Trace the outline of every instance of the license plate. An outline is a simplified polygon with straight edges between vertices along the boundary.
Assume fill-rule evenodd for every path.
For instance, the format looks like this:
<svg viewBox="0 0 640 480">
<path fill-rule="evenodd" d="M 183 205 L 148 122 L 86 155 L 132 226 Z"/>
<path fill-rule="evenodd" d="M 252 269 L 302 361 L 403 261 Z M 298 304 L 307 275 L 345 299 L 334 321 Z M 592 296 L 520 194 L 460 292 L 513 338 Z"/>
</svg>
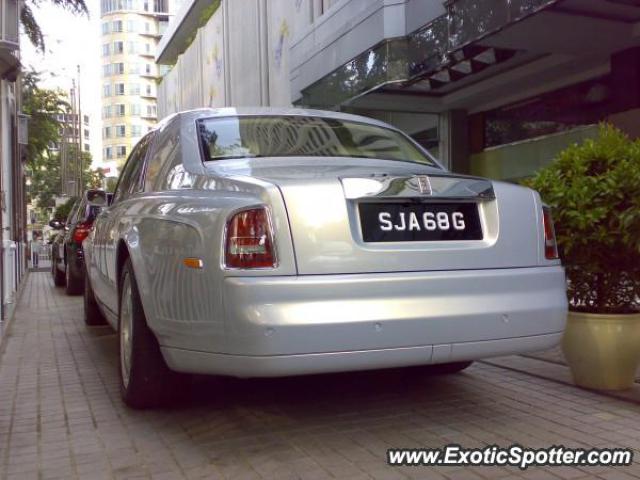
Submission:
<svg viewBox="0 0 640 480">
<path fill-rule="evenodd" d="M 473 203 L 425 203 L 421 204 L 407 203 L 360 203 L 359 212 L 364 242 L 436 241 L 480 240 L 483 238 L 477 204 Z"/>
</svg>

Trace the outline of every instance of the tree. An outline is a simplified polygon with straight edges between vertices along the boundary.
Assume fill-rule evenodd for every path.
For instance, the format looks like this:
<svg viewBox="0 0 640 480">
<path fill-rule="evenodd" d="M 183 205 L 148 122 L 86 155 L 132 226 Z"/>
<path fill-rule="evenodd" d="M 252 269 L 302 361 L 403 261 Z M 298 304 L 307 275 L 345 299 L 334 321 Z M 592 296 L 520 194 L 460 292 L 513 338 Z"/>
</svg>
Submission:
<svg viewBox="0 0 640 480">
<path fill-rule="evenodd" d="M 56 116 L 69 110 L 70 106 L 64 93 L 60 90 L 44 89 L 38 87 L 40 79 L 38 73 L 32 70 L 24 73 L 22 80 L 22 110 L 31 117 L 29 123 L 29 134 L 27 150 L 28 166 L 31 170 L 36 169 L 42 158 L 51 155 L 51 147 L 60 142 L 60 131 L 61 125 Z"/>
<path fill-rule="evenodd" d="M 27 202 L 36 203 L 40 211 L 54 206 L 55 202 L 54 198 L 64 193 L 68 189 L 63 186 L 62 161 L 59 150 L 52 147 L 60 144 L 63 124 L 56 119 L 59 113 L 68 113 L 71 109 L 64 93 L 59 90 L 44 89 L 39 87 L 39 76 L 37 72 L 31 71 L 24 74 L 22 86 L 23 111 L 31 116 L 27 152 L 27 172 L 30 178 L 31 186 L 27 193 Z M 91 155 L 87 152 L 82 152 L 82 169 L 83 189 L 92 188 L 101 188 L 104 180 L 104 171 L 90 171 Z M 66 144 L 67 167 L 64 180 L 77 179 L 78 175 L 77 157 L 78 147 L 74 144 Z"/>
<path fill-rule="evenodd" d="M 30 196 L 29 200 L 37 203 L 39 209 L 49 208 L 55 206 L 55 197 L 62 195 L 64 191 L 62 183 L 62 162 L 59 153 L 56 152 L 41 159 L 35 168 L 31 170 L 30 175 L 31 181 Z M 83 180 L 83 190 L 94 188 L 102 188 L 104 180 L 104 173 L 100 169 L 93 171 L 90 168 L 92 156 L 87 152 L 83 152 L 82 156 L 83 172 L 82 176 Z M 68 145 L 68 158 L 75 158 L 76 149 L 75 145 Z M 77 170 L 73 171 L 73 165 L 69 165 L 71 172 L 70 178 L 77 179 Z"/>
<path fill-rule="evenodd" d="M 22 6 L 20 16 L 20 20 L 25 33 L 31 42 L 39 51 L 44 52 L 45 48 L 44 35 L 34 16 L 33 12 L 42 2 L 42 0 L 26 0 Z M 89 12 L 84 0 L 47 0 L 60 7 L 75 14 L 89 16 Z"/>
</svg>

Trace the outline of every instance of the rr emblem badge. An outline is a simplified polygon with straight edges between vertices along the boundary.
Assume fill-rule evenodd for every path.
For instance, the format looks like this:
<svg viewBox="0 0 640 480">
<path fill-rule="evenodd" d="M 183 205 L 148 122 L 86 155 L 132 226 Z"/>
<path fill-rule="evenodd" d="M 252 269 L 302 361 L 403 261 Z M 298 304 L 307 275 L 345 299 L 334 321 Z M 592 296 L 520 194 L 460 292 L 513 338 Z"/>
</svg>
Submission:
<svg viewBox="0 0 640 480">
<path fill-rule="evenodd" d="M 418 186 L 420 193 L 428 195 L 432 195 L 432 189 L 430 181 L 428 176 L 424 175 L 422 175 L 415 177 L 417 178 Z"/>
</svg>

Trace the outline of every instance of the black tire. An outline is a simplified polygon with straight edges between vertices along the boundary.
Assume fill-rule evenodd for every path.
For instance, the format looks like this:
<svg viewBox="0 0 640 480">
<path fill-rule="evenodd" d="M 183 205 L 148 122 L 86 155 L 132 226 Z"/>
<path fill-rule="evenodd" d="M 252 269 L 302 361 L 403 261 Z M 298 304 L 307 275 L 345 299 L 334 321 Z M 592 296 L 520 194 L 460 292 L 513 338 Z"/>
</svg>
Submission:
<svg viewBox="0 0 640 480">
<path fill-rule="evenodd" d="M 96 326 L 105 325 L 107 322 L 99 307 L 95 298 L 93 290 L 89 281 L 88 276 L 85 271 L 84 300 L 84 318 L 86 326 Z"/>
<path fill-rule="evenodd" d="M 69 295 L 78 295 L 82 293 L 83 284 L 80 279 L 75 276 L 72 271 L 72 267 L 67 263 L 65 271 L 65 275 L 66 293 Z"/>
<path fill-rule="evenodd" d="M 65 286 L 65 275 L 58 268 L 58 262 L 56 257 L 52 257 L 52 273 L 54 284 L 55 286 L 60 287 Z"/>
<path fill-rule="evenodd" d="M 138 409 L 151 408 L 164 405 L 175 399 L 177 393 L 184 391 L 186 377 L 170 370 L 167 366 L 162 355 L 157 339 L 148 326 L 141 302 L 138 289 L 130 259 L 127 259 L 123 267 L 120 284 L 120 294 L 118 318 L 119 356 L 119 366 L 121 382 L 121 392 L 123 400 L 128 406 Z M 125 380 L 124 368 L 126 368 L 123 353 L 124 336 L 123 325 L 123 313 L 129 316 L 130 356 L 128 368 L 128 379 Z M 130 303 L 124 298 L 130 294 Z"/>
<path fill-rule="evenodd" d="M 428 365 L 424 367 L 427 373 L 434 375 L 438 375 L 451 374 L 457 373 L 469 367 L 474 361 L 464 361 L 462 362 L 456 362 L 432 365 Z"/>
</svg>

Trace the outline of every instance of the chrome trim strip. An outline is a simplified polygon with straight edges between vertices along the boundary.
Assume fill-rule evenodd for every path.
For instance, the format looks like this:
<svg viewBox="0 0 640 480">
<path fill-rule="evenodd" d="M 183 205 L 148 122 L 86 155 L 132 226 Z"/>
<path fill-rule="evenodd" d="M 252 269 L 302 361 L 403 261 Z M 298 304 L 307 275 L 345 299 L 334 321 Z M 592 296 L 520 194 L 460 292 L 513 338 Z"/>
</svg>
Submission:
<svg viewBox="0 0 640 480">
<path fill-rule="evenodd" d="M 373 175 L 369 177 L 345 178 L 340 178 L 346 198 L 351 200 L 371 198 L 375 199 L 396 198 L 422 198 L 426 199 L 433 198 L 460 199 L 479 199 L 486 200 L 495 199 L 495 194 L 491 181 L 482 178 L 431 175 L 427 176 L 431 187 L 430 191 L 421 192 L 419 178 L 426 175 L 406 176 Z"/>
</svg>

